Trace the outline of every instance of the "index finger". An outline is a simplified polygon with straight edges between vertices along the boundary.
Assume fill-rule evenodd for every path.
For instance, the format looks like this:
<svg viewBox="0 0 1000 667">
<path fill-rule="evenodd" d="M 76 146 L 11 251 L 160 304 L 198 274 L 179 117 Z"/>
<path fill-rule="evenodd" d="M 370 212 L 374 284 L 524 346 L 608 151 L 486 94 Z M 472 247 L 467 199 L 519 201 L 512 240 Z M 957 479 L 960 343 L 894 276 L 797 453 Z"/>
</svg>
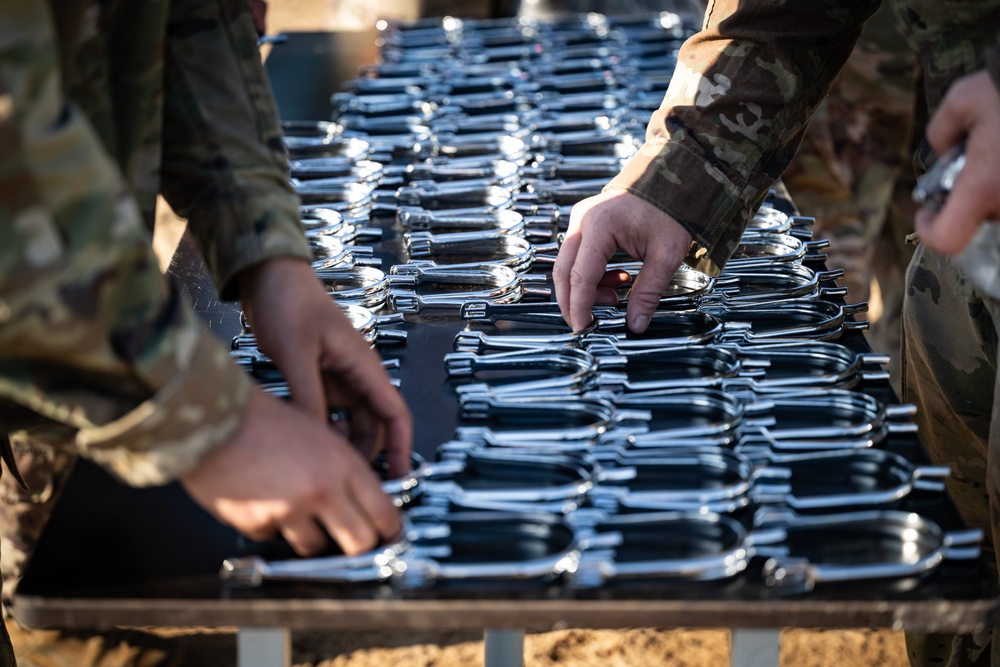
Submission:
<svg viewBox="0 0 1000 667">
<path fill-rule="evenodd" d="M 322 365 L 327 372 L 326 382 L 340 393 L 352 397 L 346 402 L 352 405 L 363 405 L 369 414 L 381 421 L 385 429 L 384 437 L 386 457 L 391 476 L 400 476 L 409 471 L 412 442 L 412 416 L 403 397 L 397 388 L 393 386 L 382 366 L 379 354 L 370 348 L 367 342 L 351 328 L 349 332 L 332 327 L 325 332 L 324 349 L 328 356 Z"/>
<path fill-rule="evenodd" d="M 574 331 L 580 331 L 590 324 L 593 317 L 592 309 L 596 302 L 598 288 L 605 276 L 609 260 L 613 256 L 617 246 L 607 238 L 597 234 L 591 234 L 586 237 L 581 238 L 580 245 L 569 273 L 570 290 L 569 295 L 570 324 Z"/>
<path fill-rule="evenodd" d="M 619 300 L 613 289 L 620 285 L 617 274 L 612 276 L 607 275 L 607 263 L 618 249 L 618 242 L 615 233 L 616 210 L 621 206 L 623 191 L 601 193 L 580 201 L 572 207 L 568 228 L 553 273 L 558 303 L 564 318 L 574 331 L 579 331 L 587 327 L 593 319 L 592 307 L 598 303 L 617 304 Z"/>
<path fill-rule="evenodd" d="M 393 477 L 400 477 L 410 470 L 410 458 L 412 446 L 412 416 L 400 392 L 390 382 L 379 364 L 373 369 L 363 368 L 356 387 L 373 416 L 381 420 L 385 428 L 384 445 L 389 475 Z"/>
<path fill-rule="evenodd" d="M 348 555 L 362 553 L 389 542 L 398 537 L 402 529 L 400 513 L 389 496 L 384 492 L 376 477 L 367 470 L 359 470 L 352 474 L 347 475 L 344 486 L 340 488 L 323 504 L 317 508 L 315 517 Z"/>
<path fill-rule="evenodd" d="M 553 278 L 556 294 L 556 299 L 564 320 L 572 327 L 569 307 L 571 290 L 570 275 L 580 245 L 581 237 L 579 226 L 574 227 L 572 221 L 570 227 L 560 247 L 556 261 L 553 267 Z"/>
</svg>

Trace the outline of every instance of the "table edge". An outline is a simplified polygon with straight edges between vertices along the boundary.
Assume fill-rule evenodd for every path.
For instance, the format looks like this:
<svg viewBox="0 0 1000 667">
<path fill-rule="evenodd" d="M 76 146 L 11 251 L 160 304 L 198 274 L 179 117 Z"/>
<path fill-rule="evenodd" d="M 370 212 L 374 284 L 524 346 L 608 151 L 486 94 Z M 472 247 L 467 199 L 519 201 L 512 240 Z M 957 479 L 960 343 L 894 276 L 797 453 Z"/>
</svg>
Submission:
<svg viewBox="0 0 1000 667">
<path fill-rule="evenodd" d="M 924 632 L 978 632 L 992 626 L 1000 617 L 1000 597 L 980 600 L 859 601 L 789 600 L 762 605 L 760 601 L 646 600 L 478 600 L 346 600 L 328 599 L 236 600 L 54 598 L 28 595 L 15 595 L 14 614 L 20 624 L 33 628 L 96 629 L 124 626 L 164 626 L 163 618 L 173 618 L 172 626 L 245 627 L 283 627 L 295 630 L 350 629 L 367 630 L 390 622 L 398 630 L 479 630 L 493 627 L 544 631 L 574 627 L 585 628 L 672 627 L 821 628 L 872 627 Z M 733 622 L 742 616 L 746 622 Z"/>
</svg>

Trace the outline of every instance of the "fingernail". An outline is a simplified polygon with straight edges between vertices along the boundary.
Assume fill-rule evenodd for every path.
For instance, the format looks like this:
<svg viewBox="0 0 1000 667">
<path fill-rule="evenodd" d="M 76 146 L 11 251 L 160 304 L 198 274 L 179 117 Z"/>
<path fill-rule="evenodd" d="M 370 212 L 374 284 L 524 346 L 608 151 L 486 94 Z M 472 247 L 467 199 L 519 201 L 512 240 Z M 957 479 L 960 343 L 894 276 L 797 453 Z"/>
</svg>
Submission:
<svg viewBox="0 0 1000 667">
<path fill-rule="evenodd" d="M 631 330 L 636 333 L 643 333 L 648 327 L 650 319 L 647 315 L 640 315 L 635 317 L 630 326 Z"/>
</svg>

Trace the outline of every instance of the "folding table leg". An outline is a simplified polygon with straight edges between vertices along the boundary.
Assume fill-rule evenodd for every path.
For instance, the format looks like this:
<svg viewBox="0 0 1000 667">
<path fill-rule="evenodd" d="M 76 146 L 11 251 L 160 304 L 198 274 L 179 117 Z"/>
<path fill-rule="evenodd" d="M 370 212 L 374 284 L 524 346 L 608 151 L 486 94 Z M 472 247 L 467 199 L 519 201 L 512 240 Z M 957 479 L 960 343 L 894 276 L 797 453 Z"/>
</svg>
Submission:
<svg viewBox="0 0 1000 667">
<path fill-rule="evenodd" d="M 239 628 L 237 635 L 237 667 L 291 667 L 291 635 L 289 630 L 285 628 Z"/>
<path fill-rule="evenodd" d="M 730 661 L 731 667 L 777 667 L 779 663 L 780 643 L 780 629 L 746 629 L 734 628 L 731 632 L 731 650 Z"/>
<path fill-rule="evenodd" d="M 484 667 L 524 667 L 524 642 L 525 632 L 521 629 L 493 629 L 487 628 L 484 632 L 485 656 Z"/>
</svg>

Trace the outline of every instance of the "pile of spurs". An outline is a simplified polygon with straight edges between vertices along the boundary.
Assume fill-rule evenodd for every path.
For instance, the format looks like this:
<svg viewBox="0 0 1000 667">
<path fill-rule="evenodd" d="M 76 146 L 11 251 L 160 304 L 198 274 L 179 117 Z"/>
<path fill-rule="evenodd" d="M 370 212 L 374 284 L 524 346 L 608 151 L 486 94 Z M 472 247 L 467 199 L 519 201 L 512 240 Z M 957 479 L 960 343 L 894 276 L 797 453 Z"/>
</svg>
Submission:
<svg viewBox="0 0 1000 667">
<path fill-rule="evenodd" d="M 802 594 L 832 582 L 931 578 L 944 561 L 979 557 L 978 531 L 944 531 L 920 509 L 942 500 L 948 470 L 910 460 L 916 441 L 913 406 L 897 404 L 888 385 L 887 355 L 869 353 L 863 339 L 865 304 L 845 304 L 840 270 L 826 268 L 825 242 L 812 239 L 811 222 L 775 190 L 766 198 L 720 277 L 682 267 L 672 279 L 646 332 L 636 336 L 625 323 L 629 286 L 620 287 L 618 307 L 594 307 L 592 324 L 581 332 L 568 328 L 552 295 L 551 269 L 573 205 L 599 192 L 641 146 L 645 125 L 664 97 L 681 43 L 698 27 L 693 18 L 663 13 L 622 18 L 591 14 L 556 20 L 431 20 L 379 23 L 380 58 L 332 95 L 329 119 L 284 122 L 292 185 L 301 198 L 301 220 L 314 251 L 314 271 L 372 346 L 404 344 L 407 332 L 390 325 L 438 319 L 457 323 L 452 351 L 441 360 L 458 417 L 453 439 L 439 444 L 432 460 L 414 454 L 411 474 L 382 484 L 404 513 L 405 529 L 397 540 L 363 556 L 268 560 L 254 554 L 226 560 L 221 574 L 231 585 L 278 585 L 287 580 L 410 589 L 503 582 L 573 591 L 610 585 L 724 581 L 751 576 L 783 594 Z M 288 387 L 247 329 L 233 341 L 233 355 L 271 391 L 287 396 Z M 623 254 L 608 267 L 636 275 L 642 263 Z"/>
</svg>

